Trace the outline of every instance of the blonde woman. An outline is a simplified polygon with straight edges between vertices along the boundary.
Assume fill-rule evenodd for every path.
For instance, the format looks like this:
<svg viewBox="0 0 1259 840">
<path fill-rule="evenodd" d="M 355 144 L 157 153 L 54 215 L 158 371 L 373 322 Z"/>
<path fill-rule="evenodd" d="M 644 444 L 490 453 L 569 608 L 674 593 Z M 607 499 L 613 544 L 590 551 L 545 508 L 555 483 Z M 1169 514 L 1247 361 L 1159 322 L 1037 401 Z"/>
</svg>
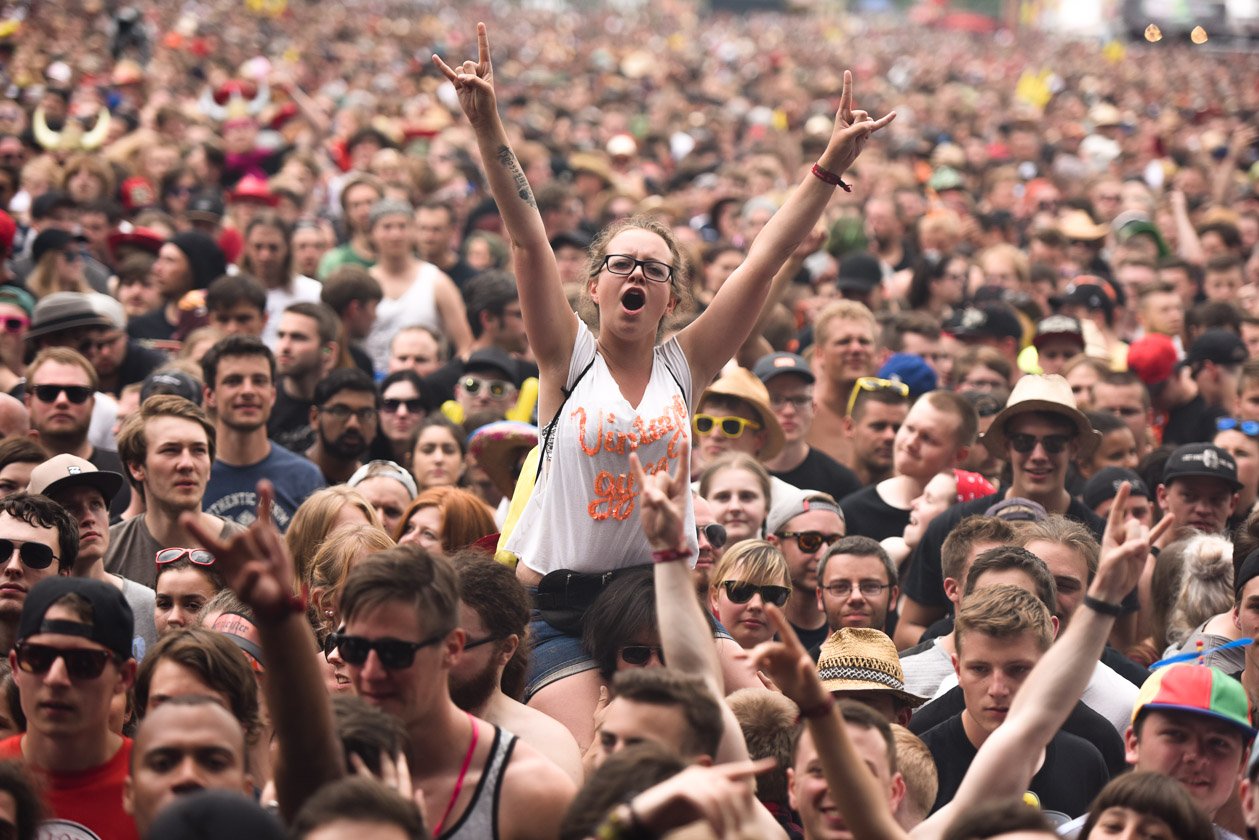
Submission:
<svg viewBox="0 0 1259 840">
<path fill-rule="evenodd" d="M 790 597 L 792 586 L 785 558 L 777 547 L 763 540 L 745 540 L 728 549 L 714 568 L 711 578 L 709 604 L 712 613 L 743 649 L 749 649 L 774 638 L 774 629 L 765 613 L 766 603 L 782 608 Z"/>
<path fill-rule="evenodd" d="M 367 499 L 357 491 L 342 484 L 320 490 L 310 495 L 298 508 L 284 537 L 286 545 L 294 560 L 298 585 L 309 580 L 310 569 L 317 551 L 326 538 L 342 528 L 357 525 L 369 525 L 383 531 L 383 526 L 375 510 Z"/>
</svg>

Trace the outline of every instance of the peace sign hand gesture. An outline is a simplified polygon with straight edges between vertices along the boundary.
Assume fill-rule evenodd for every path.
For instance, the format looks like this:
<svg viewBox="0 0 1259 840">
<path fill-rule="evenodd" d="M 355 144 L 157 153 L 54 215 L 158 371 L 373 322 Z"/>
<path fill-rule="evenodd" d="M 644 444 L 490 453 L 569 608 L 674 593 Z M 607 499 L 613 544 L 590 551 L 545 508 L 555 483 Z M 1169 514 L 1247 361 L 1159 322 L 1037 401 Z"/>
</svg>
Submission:
<svg viewBox="0 0 1259 840">
<path fill-rule="evenodd" d="M 271 510 L 274 498 L 274 488 L 268 480 L 261 480 L 257 486 L 258 502 L 257 519 L 243 532 L 234 534 L 226 541 L 205 529 L 195 514 L 185 512 L 180 523 L 208 550 L 214 555 L 216 568 L 235 594 L 254 611 L 260 621 L 276 621 L 301 610 L 301 600 L 293 594 L 294 565 L 272 519 Z"/>
<path fill-rule="evenodd" d="M 852 111 L 852 73 L 845 70 L 840 103 L 831 138 L 825 151 L 819 160 L 820 165 L 831 172 L 841 174 L 848 170 L 863 150 L 871 134 L 885 127 L 895 119 L 896 112 L 892 111 L 877 120 L 872 119 L 868 112 L 861 110 Z"/>
<path fill-rule="evenodd" d="M 461 107 L 475 130 L 485 126 L 497 115 L 492 66 L 487 29 L 484 23 L 477 23 L 478 61 L 466 60 L 454 70 L 434 53 L 432 61 L 454 86 L 458 94 Z"/>
</svg>

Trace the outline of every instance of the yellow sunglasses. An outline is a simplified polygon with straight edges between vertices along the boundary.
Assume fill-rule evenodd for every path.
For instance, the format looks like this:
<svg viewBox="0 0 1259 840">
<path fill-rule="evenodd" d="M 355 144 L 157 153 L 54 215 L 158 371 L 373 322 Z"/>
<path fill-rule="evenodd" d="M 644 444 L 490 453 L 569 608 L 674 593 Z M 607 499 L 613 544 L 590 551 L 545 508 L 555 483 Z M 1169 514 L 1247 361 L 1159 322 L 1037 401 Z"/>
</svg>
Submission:
<svg viewBox="0 0 1259 840">
<path fill-rule="evenodd" d="M 909 398 L 909 386 L 903 382 L 875 377 L 860 377 L 855 381 L 847 406 L 847 413 L 851 415 L 859 394 L 863 391 L 869 392 L 894 391 L 904 398 Z"/>
<path fill-rule="evenodd" d="M 759 423 L 735 416 L 714 416 L 706 414 L 696 414 L 693 419 L 694 429 L 699 434 L 709 434 L 716 427 L 725 437 L 733 439 L 742 436 L 746 430 L 758 431 L 762 428 Z"/>
</svg>

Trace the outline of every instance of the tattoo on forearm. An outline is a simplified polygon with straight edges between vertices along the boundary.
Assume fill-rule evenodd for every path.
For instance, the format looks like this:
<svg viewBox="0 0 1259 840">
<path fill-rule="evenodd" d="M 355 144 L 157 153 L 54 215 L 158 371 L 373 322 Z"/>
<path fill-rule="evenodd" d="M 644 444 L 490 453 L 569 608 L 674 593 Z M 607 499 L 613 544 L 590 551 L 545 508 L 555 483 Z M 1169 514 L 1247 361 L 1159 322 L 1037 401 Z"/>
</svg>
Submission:
<svg viewBox="0 0 1259 840">
<path fill-rule="evenodd" d="M 510 148 L 504 145 L 499 148 L 497 156 L 499 162 L 509 173 L 513 178 L 519 198 L 530 206 L 536 209 L 537 205 L 529 184 L 516 157 Z"/>
</svg>

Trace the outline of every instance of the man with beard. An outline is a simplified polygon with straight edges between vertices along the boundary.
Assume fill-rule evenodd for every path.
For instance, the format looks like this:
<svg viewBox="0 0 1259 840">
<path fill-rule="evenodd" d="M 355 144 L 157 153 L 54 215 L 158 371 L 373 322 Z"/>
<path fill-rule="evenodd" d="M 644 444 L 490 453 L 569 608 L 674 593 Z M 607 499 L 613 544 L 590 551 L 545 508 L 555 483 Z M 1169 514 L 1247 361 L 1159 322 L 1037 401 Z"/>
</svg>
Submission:
<svg viewBox="0 0 1259 840">
<path fill-rule="evenodd" d="M 275 488 L 275 502 L 271 508 L 278 530 L 285 531 L 298 506 L 313 492 L 326 485 L 319 470 L 309 461 L 271 442 L 267 437 L 266 424 L 276 400 L 275 360 L 270 350 L 259 338 L 234 334 L 215 344 L 202 359 L 206 405 L 215 411 L 218 454 L 213 463 L 203 502 L 205 512 L 245 525 L 253 520 L 258 502 L 255 489 L 262 477 L 271 478 Z"/>
<path fill-rule="evenodd" d="M 822 644 L 830 633 L 819 594 L 819 563 L 832 544 L 842 539 L 847 531 L 842 511 L 833 498 L 824 493 L 797 490 L 781 494 L 769 512 L 766 521 L 767 540 L 781 549 L 786 561 L 792 584 L 792 593 L 783 610 L 805 647 L 812 649 Z"/>
<path fill-rule="evenodd" d="M 813 364 L 818 376 L 815 391 L 816 408 L 808 442 L 842 464 L 852 467 L 854 451 L 853 442 L 846 432 L 846 418 L 851 413 L 850 396 L 857 380 L 874 374 L 877 369 L 877 322 L 868 307 L 853 301 L 835 301 L 819 313 L 814 328 L 814 349 Z"/>
<path fill-rule="evenodd" d="M 276 349 L 277 372 L 280 378 L 274 407 L 267 422 L 267 436 L 293 452 L 301 453 L 312 445 L 313 439 L 310 418 L 316 384 L 335 367 L 339 347 L 337 340 L 340 323 L 334 312 L 324 304 L 301 302 L 288 306 L 280 316 Z"/>
<path fill-rule="evenodd" d="M 372 379 L 355 367 L 335 371 L 319 382 L 314 391 L 314 403 L 310 411 L 309 423 L 316 434 L 315 444 L 306 451 L 306 457 L 319 468 L 328 484 L 346 483 L 361 465 L 362 456 L 367 452 L 378 431 L 379 398 Z"/>
<path fill-rule="evenodd" d="M 123 473 L 123 465 L 117 453 L 95 447 L 87 438 L 99 383 L 95 369 L 84 356 L 67 347 L 48 347 L 41 351 L 28 367 L 24 399 L 30 414 L 31 426 L 37 434 L 39 443 L 52 455 L 69 454 L 85 459 L 101 470 Z M 125 484 L 110 505 L 111 518 L 120 516 L 130 504 L 130 490 Z"/>
<path fill-rule="evenodd" d="M 192 548 L 203 547 L 180 519 L 184 513 L 194 514 L 200 529 L 226 538 L 241 530 L 238 525 L 202 511 L 202 501 L 215 453 L 216 439 L 215 428 L 200 408 L 180 396 L 162 395 L 150 397 L 125 422 L 119 433 L 120 455 L 133 482 L 141 488 L 146 502 L 145 513 L 110 528 L 110 546 L 105 556 L 105 570 L 152 588 L 156 579 L 156 553 L 165 548 Z"/>
<path fill-rule="evenodd" d="M 515 655 L 524 640 L 531 610 L 529 595 L 510 568 L 487 557 L 466 560 L 457 565 L 460 591 L 460 624 L 466 635 L 463 655 L 450 671 L 449 684 L 452 699 L 457 706 L 490 723 L 516 734 L 552 761 L 580 784 L 582 777 L 581 755 L 573 735 L 558 721 L 517 701 L 524 687 L 524 666 Z M 503 680 L 508 666 L 509 693 L 504 693 Z"/>
<path fill-rule="evenodd" d="M 696 563 L 691 572 L 692 583 L 702 599 L 707 597 L 710 587 L 710 574 L 712 569 L 721 558 L 727 537 L 725 527 L 716 522 L 710 506 L 707 501 L 696 492 L 692 492 L 692 496 L 698 547 L 696 558 Z"/>
</svg>

